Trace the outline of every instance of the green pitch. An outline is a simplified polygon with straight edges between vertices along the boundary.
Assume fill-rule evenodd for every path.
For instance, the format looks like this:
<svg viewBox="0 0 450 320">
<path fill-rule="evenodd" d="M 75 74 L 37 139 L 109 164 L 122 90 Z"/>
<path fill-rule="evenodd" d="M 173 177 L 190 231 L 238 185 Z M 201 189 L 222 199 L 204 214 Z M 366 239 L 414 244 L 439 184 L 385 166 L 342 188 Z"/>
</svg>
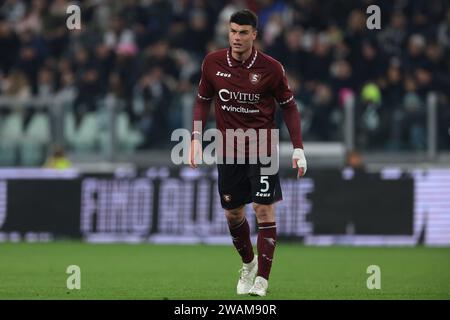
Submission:
<svg viewBox="0 0 450 320">
<path fill-rule="evenodd" d="M 67 242 L 45 244 L 7 243 L 0 244 L 0 299 L 209 299 L 262 299 L 254 297 L 235 295 L 235 288 L 241 261 L 231 246 L 179 245 L 97 245 Z M 357 247 L 309 247 L 279 243 L 276 250 L 267 299 L 450 299 L 450 248 L 379 248 Z M 366 281 L 369 276 L 366 272 L 368 265 L 378 265 L 381 269 L 381 290 L 367 290 Z M 81 270 L 81 290 L 68 290 L 65 283 L 70 275 L 65 272 L 69 265 L 78 265 Z"/>
</svg>

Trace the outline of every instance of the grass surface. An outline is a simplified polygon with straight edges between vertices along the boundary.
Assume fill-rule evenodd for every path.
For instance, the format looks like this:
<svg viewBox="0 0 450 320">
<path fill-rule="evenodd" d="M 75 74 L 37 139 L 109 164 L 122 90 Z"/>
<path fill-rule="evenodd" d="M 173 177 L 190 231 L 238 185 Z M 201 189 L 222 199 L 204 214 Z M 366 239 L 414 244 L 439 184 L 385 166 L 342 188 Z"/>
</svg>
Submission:
<svg viewBox="0 0 450 320">
<path fill-rule="evenodd" d="M 262 299 L 248 296 L 236 296 L 235 289 L 241 260 L 231 246 L 181 245 L 160 245 L 142 244 L 138 245 L 110 244 L 99 245 L 67 242 L 57 242 L 48 244 L 10 243 L 0 244 L 0 299 L 203 299 Z M 279 243 L 276 250 L 267 299 L 450 299 L 450 248 L 381 248 L 359 247 L 309 247 Z M 81 290 L 68 290 L 66 286 L 68 265 L 78 265 L 81 269 Z M 368 290 L 365 284 L 370 275 L 365 272 L 369 265 L 378 265 L 381 269 L 381 290 Z"/>
</svg>

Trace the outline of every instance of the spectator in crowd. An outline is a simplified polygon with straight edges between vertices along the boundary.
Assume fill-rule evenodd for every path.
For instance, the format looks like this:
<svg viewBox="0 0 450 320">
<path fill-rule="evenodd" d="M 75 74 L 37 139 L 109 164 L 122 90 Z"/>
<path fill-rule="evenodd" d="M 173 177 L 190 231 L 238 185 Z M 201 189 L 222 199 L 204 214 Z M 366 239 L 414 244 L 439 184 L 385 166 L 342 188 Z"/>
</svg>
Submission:
<svg viewBox="0 0 450 320">
<path fill-rule="evenodd" d="M 334 140 L 338 137 L 333 137 L 336 133 L 336 125 L 337 124 L 333 123 L 332 116 L 336 104 L 335 103 L 334 96 L 331 87 L 323 83 L 319 83 L 315 88 L 314 93 L 311 104 L 312 108 L 312 120 L 310 128 L 310 134 L 312 134 L 315 140 L 322 141 L 327 141 Z"/>
<path fill-rule="evenodd" d="M 142 102 L 142 107 L 138 112 L 139 126 L 144 135 L 145 142 L 140 147 L 145 149 L 151 147 L 161 147 L 168 141 L 167 122 L 168 112 L 172 97 L 170 89 L 164 80 L 165 77 L 164 70 L 160 67 L 155 66 L 146 74 L 141 79 L 136 94 Z"/>
<path fill-rule="evenodd" d="M 361 153 L 355 150 L 351 150 L 353 151 L 349 151 L 346 156 L 346 165 L 356 170 L 362 170 L 364 167 L 364 161 L 362 156 Z"/>
<path fill-rule="evenodd" d="M 13 29 L 13 25 L 6 20 L 5 17 L 0 15 L 0 48 L 8 48 L 8 50 L 0 50 L 0 71 L 4 74 L 8 74 L 15 64 L 16 59 L 21 46 L 19 38 L 16 33 Z"/>
<path fill-rule="evenodd" d="M 55 146 L 54 146 L 51 154 L 47 159 L 44 165 L 44 167 L 53 169 L 57 169 L 61 170 L 64 169 L 68 169 L 72 167 L 72 164 L 70 160 L 67 156 L 63 147 L 57 145 Z"/>
</svg>

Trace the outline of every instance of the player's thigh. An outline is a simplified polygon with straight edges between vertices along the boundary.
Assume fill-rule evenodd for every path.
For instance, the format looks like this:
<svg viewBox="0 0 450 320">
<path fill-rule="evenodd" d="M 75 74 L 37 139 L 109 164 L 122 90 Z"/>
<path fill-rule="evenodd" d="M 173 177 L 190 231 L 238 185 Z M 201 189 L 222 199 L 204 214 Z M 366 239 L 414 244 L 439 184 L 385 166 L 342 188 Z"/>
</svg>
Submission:
<svg viewBox="0 0 450 320">
<path fill-rule="evenodd" d="M 238 164 L 217 164 L 218 172 L 218 188 L 222 207 L 229 210 L 241 207 L 241 206 L 251 202 L 251 184 L 247 174 L 247 170 L 246 165 Z"/>
</svg>

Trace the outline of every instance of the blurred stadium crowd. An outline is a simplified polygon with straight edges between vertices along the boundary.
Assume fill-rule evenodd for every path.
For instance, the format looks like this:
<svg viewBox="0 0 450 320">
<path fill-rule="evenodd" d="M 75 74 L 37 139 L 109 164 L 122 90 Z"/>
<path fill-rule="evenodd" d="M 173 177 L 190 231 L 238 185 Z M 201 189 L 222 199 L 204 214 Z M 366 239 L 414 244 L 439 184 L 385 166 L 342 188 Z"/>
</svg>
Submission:
<svg viewBox="0 0 450 320">
<path fill-rule="evenodd" d="M 304 141 L 342 141 L 343 102 L 346 97 L 354 96 L 356 103 L 356 117 L 357 146 L 362 149 L 401 150 L 423 150 L 426 146 L 426 95 L 431 91 L 437 92 L 439 109 L 438 144 L 441 149 L 450 148 L 450 6 L 447 0 L 388 0 L 384 1 L 356 0 L 256 0 L 238 1 L 174 0 L 89 0 L 74 2 L 63 0 L 2 0 L 0 11 L 0 95 L 24 98 L 65 96 L 73 100 L 69 108 L 74 116 L 74 130 L 82 124 L 87 115 L 102 111 L 102 99 L 111 95 L 120 101 L 126 121 L 139 137 L 133 140 L 137 149 L 164 148 L 169 144 L 171 131 L 188 123 L 200 74 L 200 63 L 207 52 L 227 46 L 228 18 L 236 9 L 249 8 L 258 14 L 260 21 L 257 47 L 283 63 L 302 113 Z M 71 2 L 81 7 L 82 30 L 68 30 L 66 8 Z M 369 30 L 366 26 L 366 7 L 376 3 L 381 9 L 381 30 Z M 35 111 L 27 107 L 21 118 L 25 129 Z M 12 112 L 10 108 L 2 109 L 2 115 Z M 285 131 L 282 137 L 289 139 Z"/>
</svg>

